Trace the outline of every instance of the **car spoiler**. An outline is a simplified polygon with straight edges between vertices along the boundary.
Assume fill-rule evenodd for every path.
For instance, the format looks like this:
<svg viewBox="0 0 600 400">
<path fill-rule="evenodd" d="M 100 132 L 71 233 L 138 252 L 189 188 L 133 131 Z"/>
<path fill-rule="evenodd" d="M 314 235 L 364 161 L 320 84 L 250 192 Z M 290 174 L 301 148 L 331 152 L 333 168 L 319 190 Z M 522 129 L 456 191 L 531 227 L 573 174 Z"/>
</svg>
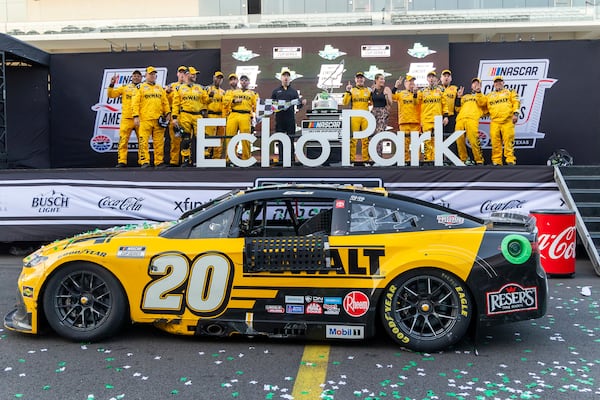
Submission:
<svg viewBox="0 0 600 400">
<path fill-rule="evenodd" d="M 536 228 L 536 219 L 532 215 L 510 211 L 500 211 L 491 213 L 489 217 L 484 220 L 486 225 L 492 229 L 506 229 L 521 230 L 529 232 L 534 232 Z"/>
</svg>

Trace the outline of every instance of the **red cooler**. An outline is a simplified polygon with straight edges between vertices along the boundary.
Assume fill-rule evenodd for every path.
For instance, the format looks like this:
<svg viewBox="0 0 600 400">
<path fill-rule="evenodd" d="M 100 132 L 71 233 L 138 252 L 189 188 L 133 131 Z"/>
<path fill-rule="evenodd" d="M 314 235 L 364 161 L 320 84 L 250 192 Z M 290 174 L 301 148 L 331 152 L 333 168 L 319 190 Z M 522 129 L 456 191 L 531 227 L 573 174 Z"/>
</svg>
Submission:
<svg viewBox="0 0 600 400">
<path fill-rule="evenodd" d="M 547 274 L 564 275 L 572 275 L 575 271 L 576 227 L 576 216 L 575 211 L 559 209 L 548 209 L 546 210 L 530 210 L 530 214 L 536 218 L 536 225 L 538 229 L 538 243 L 542 266 Z"/>
</svg>

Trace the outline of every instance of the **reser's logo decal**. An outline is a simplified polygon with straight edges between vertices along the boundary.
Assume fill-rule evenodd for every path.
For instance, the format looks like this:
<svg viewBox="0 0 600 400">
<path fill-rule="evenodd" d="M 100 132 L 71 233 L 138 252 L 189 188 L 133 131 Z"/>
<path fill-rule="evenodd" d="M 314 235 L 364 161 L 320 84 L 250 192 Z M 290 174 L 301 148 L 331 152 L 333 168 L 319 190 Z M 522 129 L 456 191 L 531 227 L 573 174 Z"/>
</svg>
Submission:
<svg viewBox="0 0 600 400">
<path fill-rule="evenodd" d="M 537 287 L 522 287 L 521 285 L 514 283 L 509 283 L 495 292 L 486 292 L 487 310 L 487 315 L 491 315 L 518 312 L 538 309 L 538 304 Z"/>
</svg>

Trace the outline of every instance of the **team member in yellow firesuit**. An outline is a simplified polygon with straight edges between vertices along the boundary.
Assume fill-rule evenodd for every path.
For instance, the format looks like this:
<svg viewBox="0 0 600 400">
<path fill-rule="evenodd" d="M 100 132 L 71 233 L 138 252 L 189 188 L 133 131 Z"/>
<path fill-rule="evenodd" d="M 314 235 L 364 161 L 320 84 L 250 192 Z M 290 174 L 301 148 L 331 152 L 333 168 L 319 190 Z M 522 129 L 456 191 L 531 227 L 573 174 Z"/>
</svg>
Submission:
<svg viewBox="0 0 600 400">
<path fill-rule="evenodd" d="M 150 66 L 146 68 L 146 81 L 140 85 L 140 87 L 133 99 L 132 110 L 134 120 L 134 124 L 138 133 L 139 142 L 140 164 L 142 168 L 150 167 L 149 140 L 151 136 L 153 140 L 154 154 L 154 165 L 159 168 L 166 166 L 163 162 L 164 158 L 164 128 L 159 125 L 159 118 L 161 117 L 168 123 L 170 116 L 170 110 L 166 93 L 162 87 L 156 84 L 157 72 L 154 67 Z"/>
<path fill-rule="evenodd" d="M 188 67 L 184 83 L 178 87 L 173 96 L 173 107 L 172 116 L 175 129 L 182 128 L 181 137 L 181 167 L 188 167 L 193 165 L 193 161 L 191 154 L 192 141 L 197 131 L 197 119 L 202 118 L 201 111 L 204 107 L 204 103 L 208 100 L 208 96 L 205 90 L 201 85 L 194 83 L 197 70 L 193 67 Z"/>
<path fill-rule="evenodd" d="M 351 105 L 351 109 L 356 110 L 363 110 L 368 111 L 369 107 L 372 103 L 371 94 L 371 89 L 365 86 L 365 77 L 363 72 L 357 72 L 355 75 L 355 82 L 356 86 L 354 88 L 349 81 L 343 97 L 343 105 Z M 367 126 L 367 119 L 360 117 L 351 117 L 351 133 L 359 131 L 365 130 Z M 361 139 L 361 155 L 363 163 L 369 163 L 368 146 L 368 139 Z M 350 150 L 351 162 L 356 162 L 357 151 L 356 151 L 358 139 L 351 139 L 350 146 Z"/>
<path fill-rule="evenodd" d="M 496 76 L 494 79 L 494 90 L 487 94 L 486 98 L 487 102 L 487 106 L 490 116 L 490 138 L 492 149 L 492 154 L 491 156 L 493 165 L 503 165 L 503 147 L 504 149 L 504 158 L 507 165 L 516 165 L 516 159 L 514 151 L 515 125 L 518 119 L 520 106 L 519 96 L 515 91 L 504 88 L 504 81 L 502 76 Z"/>
<path fill-rule="evenodd" d="M 400 78 L 400 79 L 396 81 L 395 86 L 392 90 L 393 93 L 392 100 L 398 103 L 398 114 L 399 132 L 404 133 L 405 149 L 405 163 L 409 164 L 410 158 L 410 136 L 411 132 L 420 132 L 420 115 L 417 100 L 414 95 L 417 91 L 414 77 L 410 75 L 406 75 L 404 79 Z M 404 80 L 404 90 L 399 90 Z"/>
<path fill-rule="evenodd" d="M 177 136 L 174 131 L 173 126 L 173 120 L 171 120 L 171 123 L 168 128 L 169 136 L 170 140 L 169 161 L 170 166 L 178 166 L 180 162 L 180 149 L 181 137 Z M 185 75 L 188 70 L 187 66 L 179 66 L 177 70 L 177 81 L 171 83 L 165 88 L 169 102 L 169 105 L 172 109 L 173 97 L 174 93 L 180 85 L 184 83 Z"/>
<path fill-rule="evenodd" d="M 224 118 L 223 107 L 223 99 L 225 92 L 225 90 L 221 88 L 224 76 L 221 71 L 216 71 L 213 76 L 213 84 L 207 88 L 208 95 L 207 108 L 207 114 L 208 118 Z M 217 136 L 221 137 L 224 136 L 225 127 L 221 126 L 218 127 L 206 126 L 206 136 Z M 222 156 L 222 148 L 223 139 L 220 139 L 221 146 L 215 147 L 210 150 L 213 159 L 220 159 Z"/>
<path fill-rule="evenodd" d="M 245 75 L 241 75 L 239 80 L 241 88 L 233 90 L 225 97 L 224 106 L 230 110 L 226 125 L 226 136 L 230 137 L 240 133 L 251 133 L 252 126 L 251 125 L 253 114 L 256 110 L 257 96 L 255 92 L 248 89 L 249 83 L 249 78 Z M 242 159 L 249 159 L 251 155 L 251 147 L 249 141 L 242 141 Z M 229 144 L 229 139 L 226 139 L 225 149 L 227 149 Z"/>
<path fill-rule="evenodd" d="M 467 165 L 474 165 L 472 164 L 483 165 L 484 161 L 480 145 L 479 136 L 479 120 L 487 112 L 485 107 L 486 101 L 484 96 L 481 92 L 481 80 L 478 78 L 473 78 L 471 84 L 471 92 L 464 95 L 464 87 L 461 86 L 458 90 L 455 102 L 456 109 L 458 110 L 455 127 L 456 131 L 464 130 L 465 134 L 460 136 L 457 140 L 458 157 Z M 469 142 L 473 156 L 474 162 L 469 159 L 465 141 L 465 135 Z"/>
<path fill-rule="evenodd" d="M 132 104 L 133 98 L 138 90 L 139 85 L 142 79 L 142 73 L 138 70 L 134 70 L 131 76 L 131 82 L 120 86 L 116 88 L 114 87 L 118 77 L 117 75 L 112 77 L 108 88 L 107 95 L 110 98 L 114 98 L 121 97 L 121 114 L 119 132 L 118 155 L 118 161 L 116 168 L 127 167 L 128 142 L 132 132 L 136 132 L 135 133 L 139 143 L 139 137 L 137 133 L 134 129 L 134 122 L 132 110 Z M 138 163 L 141 164 L 140 158 L 140 154 L 138 151 Z"/>
<path fill-rule="evenodd" d="M 448 122 L 447 115 L 448 111 L 445 97 L 443 92 L 437 84 L 437 75 L 434 71 L 430 71 L 427 76 L 428 86 L 418 91 L 415 95 L 417 99 L 417 103 L 420 108 L 421 133 L 431 132 L 431 139 L 424 142 L 424 162 L 429 164 L 434 161 L 434 117 L 438 115 L 443 116 L 443 125 L 445 126 Z"/>
<path fill-rule="evenodd" d="M 455 129 L 456 114 L 455 109 L 455 100 L 457 96 L 458 87 L 451 84 L 452 80 L 452 73 L 448 68 L 442 71 L 440 79 L 440 86 L 442 89 L 445 97 L 448 110 L 447 114 L 448 118 L 448 123 L 444 127 L 444 133 L 449 134 L 454 133 Z"/>
</svg>

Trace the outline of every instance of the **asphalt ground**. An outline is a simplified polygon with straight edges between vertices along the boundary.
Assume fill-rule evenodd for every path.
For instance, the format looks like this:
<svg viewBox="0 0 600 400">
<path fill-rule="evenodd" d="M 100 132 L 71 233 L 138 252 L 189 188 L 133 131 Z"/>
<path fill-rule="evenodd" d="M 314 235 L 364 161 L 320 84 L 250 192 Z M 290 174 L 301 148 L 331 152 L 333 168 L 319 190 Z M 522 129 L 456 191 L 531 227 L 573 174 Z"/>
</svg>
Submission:
<svg viewBox="0 0 600 400">
<path fill-rule="evenodd" d="M 444 352 L 428 354 L 403 351 L 383 334 L 369 341 L 349 342 L 313 342 L 251 338 L 220 339 L 170 336 L 149 326 L 130 326 L 116 338 L 99 343 L 72 343 L 52 334 L 33 336 L 0 329 L 0 399 L 50 399 L 54 400 L 129 399 L 149 400 L 158 399 L 382 399 L 600 399 L 600 277 L 595 274 L 589 260 L 579 257 L 573 278 L 559 277 L 550 279 L 548 312 L 544 318 L 485 329 Z M 21 257 L 2 254 L 0 258 L 0 314 L 4 315 L 13 307 Z"/>
</svg>

